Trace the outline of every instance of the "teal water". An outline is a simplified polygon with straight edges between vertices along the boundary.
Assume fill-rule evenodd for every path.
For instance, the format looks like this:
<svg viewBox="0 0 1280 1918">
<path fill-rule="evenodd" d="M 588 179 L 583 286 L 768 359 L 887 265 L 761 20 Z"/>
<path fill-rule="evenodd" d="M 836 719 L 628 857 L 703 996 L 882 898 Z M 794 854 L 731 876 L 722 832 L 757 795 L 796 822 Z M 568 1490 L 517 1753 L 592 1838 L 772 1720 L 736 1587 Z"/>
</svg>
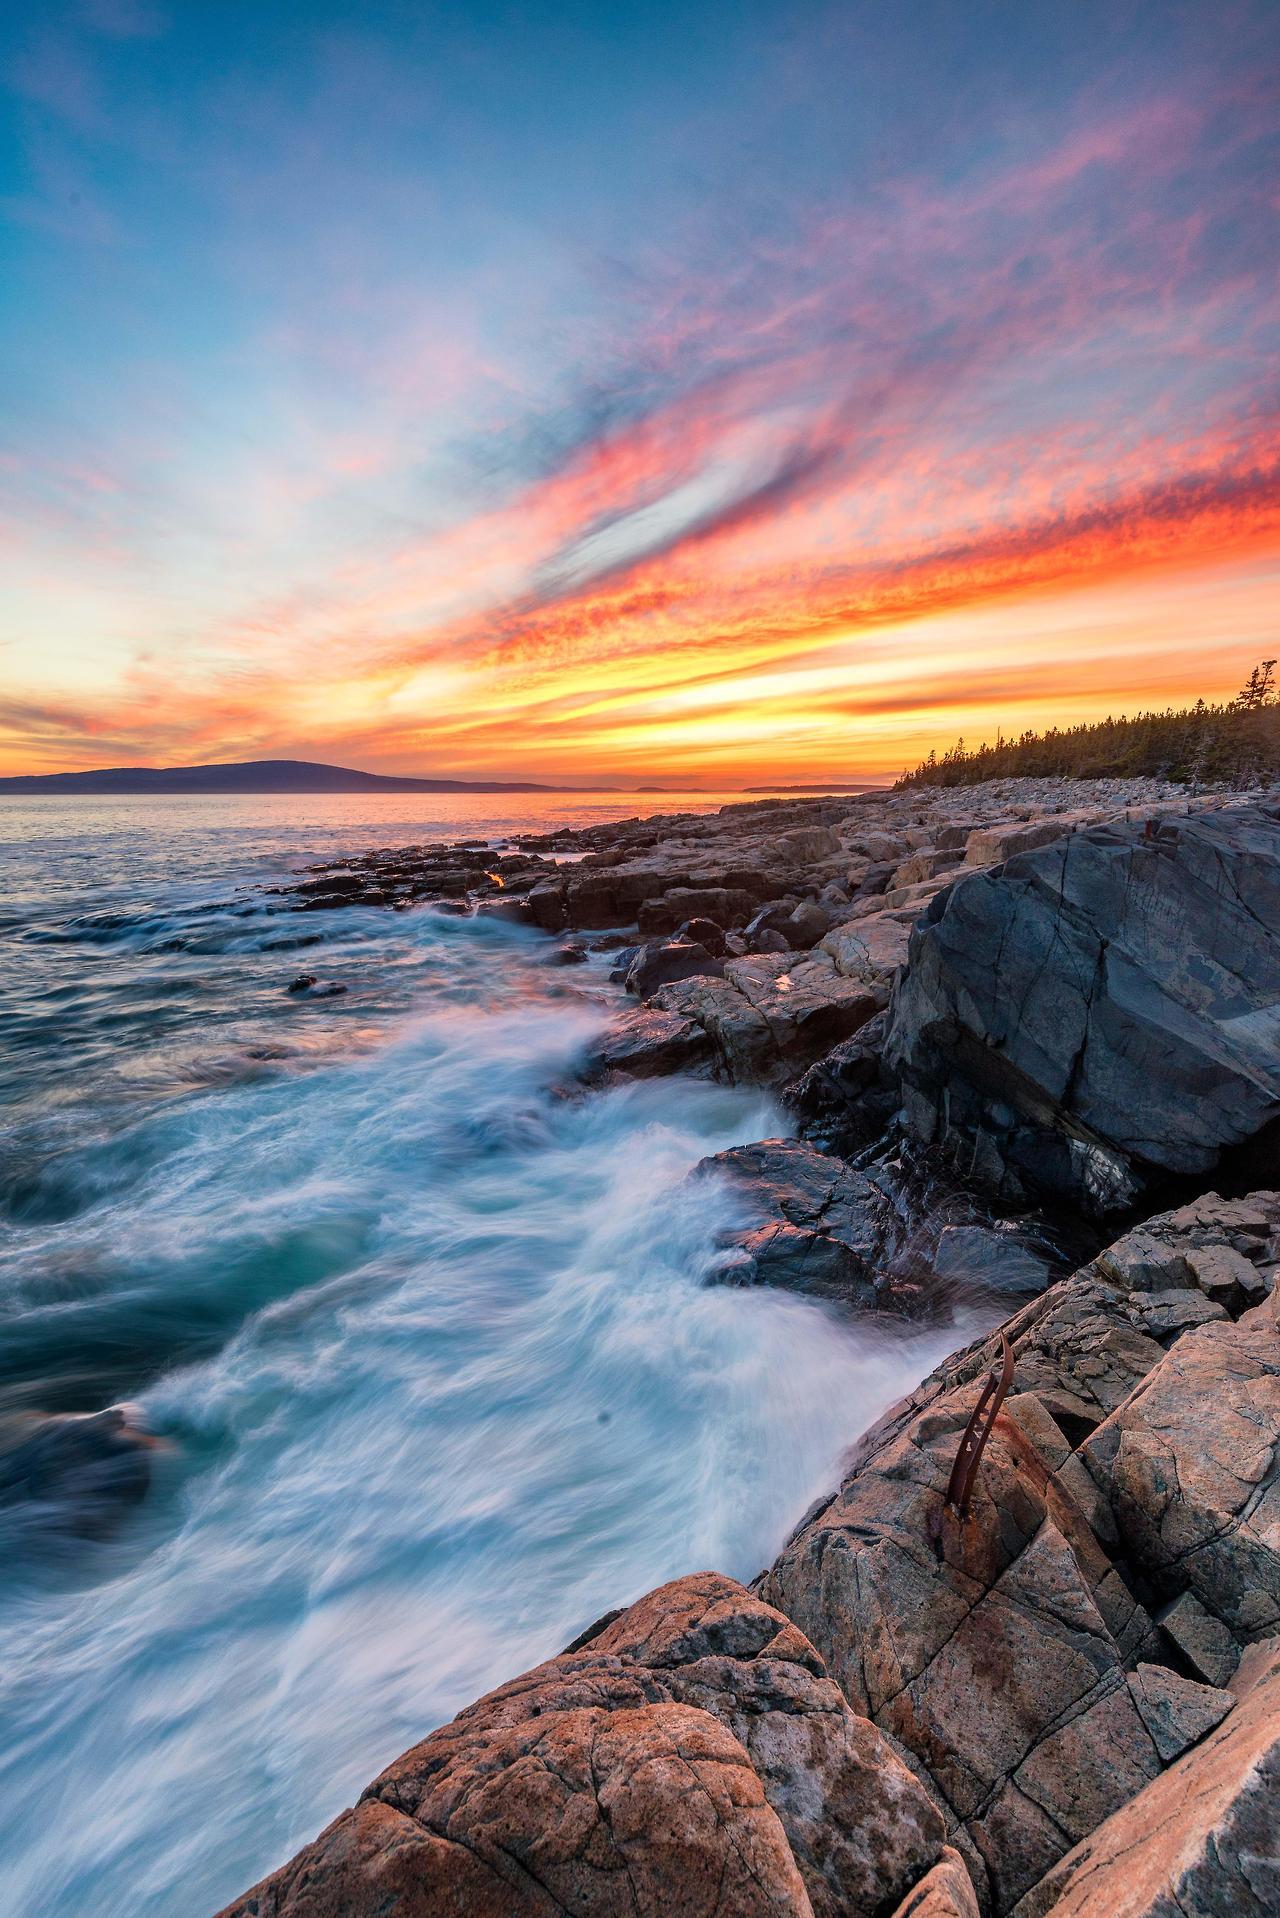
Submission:
<svg viewBox="0 0 1280 1918">
<path fill-rule="evenodd" d="M 17 1918 L 184 1918 L 216 1907 L 318 1830 L 383 1764 L 486 1687 L 558 1649 L 590 1619 L 660 1580 L 709 1565 L 750 1577 L 775 1549 L 859 1430 L 962 1336 L 955 1326 L 903 1332 L 776 1293 L 703 1284 L 729 1200 L 682 1182 L 704 1154 L 784 1129 L 766 1097 L 689 1081 L 572 1095 L 573 1065 L 618 998 L 601 957 L 571 970 L 547 966 L 545 941 L 516 929 L 422 911 L 291 914 L 259 890 L 303 862 L 351 847 L 508 832 L 635 811 L 635 799 L 368 798 L 0 801 L 0 1409 L 85 1410 L 129 1400 L 159 1440 L 150 1492 L 102 1539 L 67 1541 L 41 1512 L 0 1507 L 0 1910 Z M 301 968 L 349 987 L 341 998 L 298 1002 L 284 988 Z"/>
</svg>

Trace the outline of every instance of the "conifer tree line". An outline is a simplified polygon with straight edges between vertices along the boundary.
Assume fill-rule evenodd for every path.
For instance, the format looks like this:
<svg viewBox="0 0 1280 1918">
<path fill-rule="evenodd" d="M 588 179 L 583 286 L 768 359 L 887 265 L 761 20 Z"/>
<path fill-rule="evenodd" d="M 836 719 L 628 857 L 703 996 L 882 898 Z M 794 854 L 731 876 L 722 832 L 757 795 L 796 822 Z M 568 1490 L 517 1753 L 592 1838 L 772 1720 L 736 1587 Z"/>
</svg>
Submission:
<svg viewBox="0 0 1280 1918">
<path fill-rule="evenodd" d="M 1244 790 L 1280 780 L 1280 698 L 1276 686 L 1276 658 L 1259 661 L 1233 700 L 1213 704 L 1199 698 L 1194 706 L 1139 713 L 1042 733 L 1032 730 L 969 750 L 962 739 L 940 756 L 933 751 L 915 769 L 902 773 L 895 787 L 971 785 L 1006 777 L 1119 778 L 1149 776 L 1195 786 L 1222 786 Z"/>
</svg>

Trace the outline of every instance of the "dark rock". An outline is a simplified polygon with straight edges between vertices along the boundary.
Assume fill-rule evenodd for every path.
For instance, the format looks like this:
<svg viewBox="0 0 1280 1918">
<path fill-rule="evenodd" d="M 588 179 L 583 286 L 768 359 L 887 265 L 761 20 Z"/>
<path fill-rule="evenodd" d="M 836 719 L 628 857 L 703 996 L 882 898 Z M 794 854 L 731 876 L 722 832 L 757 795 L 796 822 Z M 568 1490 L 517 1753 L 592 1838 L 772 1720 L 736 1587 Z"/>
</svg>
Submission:
<svg viewBox="0 0 1280 1918">
<path fill-rule="evenodd" d="M 501 922 L 519 924 L 533 924 L 533 915 L 528 899 L 504 895 L 479 900 L 475 909 L 477 917 L 497 920 Z"/>
<path fill-rule="evenodd" d="M 1047 1259 L 1023 1243 L 1014 1232 L 976 1224 L 948 1225 L 941 1230 L 932 1264 L 937 1276 L 964 1286 L 1015 1296 L 1036 1296 L 1045 1290 L 1054 1274 Z"/>
<path fill-rule="evenodd" d="M 0 1437 L 0 1507 L 23 1507 L 23 1517 L 46 1531 L 86 1538 L 105 1536 L 146 1493 L 151 1478 L 151 1454 L 155 1443 L 134 1407 L 114 1406 L 94 1414 L 35 1415 L 10 1419 Z"/>
<path fill-rule="evenodd" d="M 730 1150 L 702 1161 L 693 1177 L 716 1177 L 728 1183 L 742 1223 L 725 1240 L 729 1254 L 716 1275 L 723 1283 L 768 1284 L 864 1304 L 875 1302 L 878 1280 L 896 1221 L 882 1191 L 869 1179 L 838 1160 L 796 1140 L 771 1140 Z"/>
<path fill-rule="evenodd" d="M 724 957 L 726 933 L 714 920 L 696 917 L 684 921 L 676 930 L 676 939 L 700 945 L 713 957 Z"/>
<path fill-rule="evenodd" d="M 588 955 L 582 947 L 572 943 L 554 946 L 545 957 L 545 963 L 555 966 L 574 966 L 587 963 Z"/>
<path fill-rule="evenodd" d="M 792 949 L 808 951 L 829 931 L 830 922 L 827 912 L 816 901 L 802 901 L 789 915 L 782 930 Z"/>
<path fill-rule="evenodd" d="M 637 927 L 643 934 L 670 933 L 682 920 L 691 919 L 713 923 L 722 935 L 725 928 L 749 914 L 754 903 L 753 893 L 739 888 L 723 886 L 669 887 L 661 897 L 643 902 L 637 913 Z"/>
<path fill-rule="evenodd" d="M 289 994 L 311 1000 L 327 999 L 346 994 L 348 987 L 340 982 L 319 983 L 315 974 L 301 974 L 285 989 Z"/>
<path fill-rule="evenodd" d="M 868 898 L 882 895 L 888 888 L 899 863 L 896 859 L 891 861 L 874 862 L 866 868 L 853 888 L 855 895 L 860 898 Z"/>
<path fill-rule="evenodd" d="M 883 1135 L 899 1105 L 897 1085 L 883 1068 L 882 1053 L 888 1022 L 887 1010 L 875 1011 L 857 1031 L 826 1053 L 784 1091 L 783 1102 L 795 1116 L 802 1134 L 832 1149 L 852 1153 Z"/>
<path fill-rule="evenodd" d="M 547 1918 L 572 1911 L 579 1918 L 842 1918 L 890 1912 L 944 1854 L 942 1817 L 883 1735 L 853 1713 L 805 1640 L 785 1618 L 725 1577 L 699 1573 L 652 1592 L 594 1634 L 580 1650 L 562 1655 L 495 1691 L 399 1759 L 300 1856 L 226 1909 L 221 1918 L 437 1918 Z"/>
<path fill-rule="evenodd" d="M 713 1047 L 707 1034 L 695 1021 L 652 1007 L 643 1007 L 619 1017 L 592 1049 L 582 1076 L 589 1081 L 611 1076 L 642 1078 L 708 1071 L 713 1060 Z"/>
<path fill-rule="evenodd" d="M 563 928 L 567 920 L 564 886 L 558 881 L 540 881 L 527 896 L 529 911 L 534 924 L 545 930 L 557 931 Z"/>
<path fill-rule="evenodd" d="M 860 1028 L 877 1009 L 877 1000 L 858 983 L 838 975 L 828 959 L 813 956 L 755 955 L 726 961 L 723 979 L 689 979 L 660 988 L 657 1003 L 702 1025 L 714 1044 L 722 1075 L 735 1083 L 785 1083 L 835 1043 Z"/>
<path fill-rule="evenodd" d="M 1159 1614 L 1157 1623 L 1172 1649 L 1207 1686 L 1218 1688 L 1228 1684 L 1239 1662 L 1240 1648 L 1230 1629 L 1212 1614 L 1191 1591 L 1185 1591 Z"/>
<path fill-rule="evenodd" d="M 757 931 L 746 933 L 746 944 L 749 952 L 760 954 L 785 954 L 792 950 L 790 941 L 784 932 L 772 927 L 764 927 Z"/>
<path fill-rule="evenodd" d="M 1170 1763 L 1214 1729 L 1232 1708 L 1235 1702 L 1229 1691 L 1185 1679 L 1163 1666 L 1140 1663 L 1127 1681 L 1143 1721 L 1164 1763 Z"/>
<path fill-rule="evenodd" d="M 743 930 L 748 941 L 767 931 L 784 933 L 793 909 L 791 903 L 783 904 L 775 902 L 762 907 L 748 921 Z"/>
<path fill-rule="evenodd" d="M 1203 812 L 1149 832 L 1118 824 L 1082 830 L 965 878 L 937 897 L 911 938 L 908 969 L 897 990 L 885 1056 L 902 1077 L 908 1122 L 919 1137 L 939 1142 L 1008 1199 L 1046 1191 L 1102 1211 L 1127 1203 L 1153 1179 L 1171 1174 L 1204 1176 L 1225 1149 L 1253 1137 L 1280 1113 L 1280 807 L 1256 804 Z"/>
<path fill-rule="evenodd" d="M 723 975 L 723 961 L 714 957 L 702 946 L 677 940 L 652 942 L 642 946 L 628 969 L 626 981 L 627 989 L 638 997 L 646 999 L 663 985 L 693 977 Z"/>
<path fill-rule="evenodd" d="M 616 950 L 614 960 L 609 976 L 612 983 L 625 984 L 630 967 L 643 948 L 638 944 L 620 945 Z"/>
</svg>

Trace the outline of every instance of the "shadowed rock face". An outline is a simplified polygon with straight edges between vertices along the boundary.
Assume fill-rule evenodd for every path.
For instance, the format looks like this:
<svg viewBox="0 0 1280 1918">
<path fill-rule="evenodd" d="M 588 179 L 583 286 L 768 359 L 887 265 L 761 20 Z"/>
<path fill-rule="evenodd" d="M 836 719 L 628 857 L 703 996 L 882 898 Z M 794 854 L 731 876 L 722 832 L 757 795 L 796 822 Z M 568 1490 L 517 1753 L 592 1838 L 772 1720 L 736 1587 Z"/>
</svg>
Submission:
<svg viewBox="0 0 1280 1918">
<path fill-rule="evenodd" d="M 1248 804 L 1154 825 L 1107 825 L 1077 832 L 963 879 L 937 897 L 911 938 L 908 968 L 896 996 L 885 1055 L 903 1082 L 907 1119 L 919 1137 L 940 1141 L 1007 1198 L 1049 1190 L 1103 1211 L 1129 1202 L 1154 1175 L 1200 1175 L 1213 1169 L 1223 1149 L 1252 1138 L 1280 1114 L 1280 807 Z"/>
<path fill-rule="evenodd" d="M 439 1918 L 443 1912 L 485 1918 L 882 1918 L 943 1855 L 941 1816 L 881 1733 L 851 1711 L 808 1642 L 786 1619 L 728 1578 L 703 1573 L 657 1589 L 564 1654 L 492 1693 L 404 1756 L 306 1850 L 229 1908 L 222 1918 Z"/>
</svg>

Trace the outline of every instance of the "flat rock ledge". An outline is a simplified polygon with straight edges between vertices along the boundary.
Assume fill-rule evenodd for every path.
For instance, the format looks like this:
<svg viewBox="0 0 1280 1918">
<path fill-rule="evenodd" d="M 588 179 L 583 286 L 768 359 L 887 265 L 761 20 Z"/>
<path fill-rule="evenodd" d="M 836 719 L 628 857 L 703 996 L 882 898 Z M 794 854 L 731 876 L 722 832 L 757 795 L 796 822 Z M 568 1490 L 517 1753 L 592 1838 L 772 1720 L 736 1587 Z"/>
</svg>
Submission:
<svg viewBox="0 0 1280 1918">
<path fill-rule="evenodd" d="M 951 1358 L 859 1440 L 840 1488 L 811 1512 L 752 1591 L 713 1572 L 676 1580 L 590 1628 L 566 1652 L 490 1694 L 401 1758 L 293 1861 L 227 1908 L 223 1918 L 737 1918 L 1005 1918 L 1271 1918 L 1280 1901 L 1280 1194 L 1266 1190 L 1236 1201 L 1212 1195 L 1146 1221 L 1006 1321 L 1016 1372 L 963 1517 L 945 1503 L 951 1461 L 999 1344 L 989 1337 Z"/>
</svg>

